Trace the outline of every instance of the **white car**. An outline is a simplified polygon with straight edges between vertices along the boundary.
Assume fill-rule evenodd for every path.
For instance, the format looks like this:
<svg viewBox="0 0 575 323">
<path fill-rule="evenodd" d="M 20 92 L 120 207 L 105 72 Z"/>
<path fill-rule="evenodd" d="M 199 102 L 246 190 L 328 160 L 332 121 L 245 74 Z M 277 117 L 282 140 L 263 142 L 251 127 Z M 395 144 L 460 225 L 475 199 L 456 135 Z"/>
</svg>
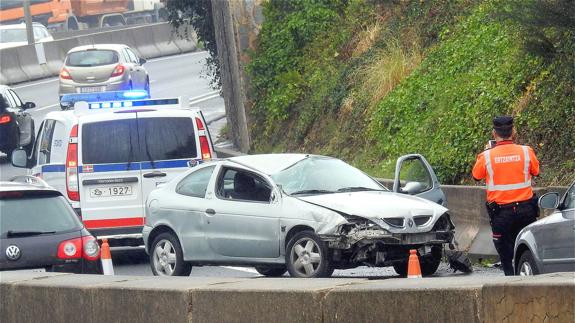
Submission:
<svg viewBox="0 0 575 323">
<path fill-rule="evenodd" d="M 28 44 L 26 26 L 23 22 L 22 24 L 18 24 L 6 25 L 0 26 L 0 49 L 14 47 L 22 46 Z M 41 24 L 37 23 L 33 23 L 33 31 L 35 42 L 48 42 L 54 40 L 46 27 Z"/>
<path fill-rule="evenodd" d="M 405 155 L 398 160 L 393 193 L 368 175 L 338 159 L 320 156 L 299 154 L 271 154 L 266 155 L 250 155 L 215 161 L 197 166 L 151 193 L 146 203 L 146 221 L 143 234 L 153 273 L 157 275 L 189 275 L 193 265 L 219 265 L 254 266 L 259 273 L 268 276 L 281 276 L 287 271 L 294 277 L 329 277 L 335 269 L 345 269 L 364 265 L 375 266 L 392 266 L 401 275 L 406 275 L 409 250 L 418 249 L 423 275 L 432 275 L 437 269 L 442 257 L 443 245 L 453 242 L 454 228 L 446 208 L 436 203 L 446 201 L 432 168 L 421 155 Z"/>
</svg>

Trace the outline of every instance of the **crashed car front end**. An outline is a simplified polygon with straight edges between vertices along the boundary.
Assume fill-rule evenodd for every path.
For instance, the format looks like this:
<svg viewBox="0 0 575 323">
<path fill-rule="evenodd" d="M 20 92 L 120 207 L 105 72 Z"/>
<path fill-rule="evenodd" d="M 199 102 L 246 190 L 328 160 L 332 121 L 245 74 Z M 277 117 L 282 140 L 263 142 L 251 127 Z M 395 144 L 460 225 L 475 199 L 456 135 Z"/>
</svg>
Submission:
<svg viewBox="0 0 575 323">
<path fill-rule="evenodd" d="M 417 226 L 412 219 L 404 219 L 402 226 L 394 226 L 386 222 L 386 219 L 370 219 L 354 215 L 340 214 L 348 221 L 333 228 L 333 232 L 320 234 L 321 238 L 333 252 L 333 259 L 337 268 L 351 268 L 360 264 L 372 266 L 390 266 L 406 260 L 410 249 L 416 249 L 421 257 L 441 257 L 441 251 L 444 244 L 451 244 L 453 240 L 455 227 L 452 222 L 449 215 L 446 211 L 434 221 L 430 230 L 423 232 L 405 232 L 404 227 Z"/>
</svg>

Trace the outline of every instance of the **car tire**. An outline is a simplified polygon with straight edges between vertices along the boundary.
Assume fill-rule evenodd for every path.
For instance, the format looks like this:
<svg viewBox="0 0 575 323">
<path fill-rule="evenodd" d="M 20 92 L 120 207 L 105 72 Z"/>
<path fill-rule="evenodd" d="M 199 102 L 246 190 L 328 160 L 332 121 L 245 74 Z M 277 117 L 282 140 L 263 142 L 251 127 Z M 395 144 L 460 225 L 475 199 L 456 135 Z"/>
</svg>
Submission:
<svg viewBox="0 0 575 323">
<path fill-rule="evenodd" d="M 191 272 L 192 268 L 191 264 L 183 260 L 183 252 L 180 244 L 177 238 L 173 233 L 166 232 L 157 236 L 151 246 L 150 253 L 150 263 L 152 271 L 155 276 L 189 276 Z"/>
<path fill-rule="evenodd" d="M 538 268 L 536 263 L 532 254 L 528 249 L 522 253 L 516 269 L 516 275 L 523 276 L 531 276 L 540 274 L 539 268 Z"/>
<path fill-rule="evenodd" d="M 279 267 L 260 266 L 256 266 L 255 269 L 258 273 L 264 276 L 269 277 L 278 277 L 282 276 L 287 272 L 287 268 L 285 266 Z"/>
<path fill-rule="evenodd" d="M 291 277 L 306 278 L 311 278 L 330 277 L 334 270 L 330 257 L 330 252 L 324 242 L 320 239 L 318 235 L 311 231 L 303 231 L 294 235 L 288 243 L 285 254 L 287 269 Z"/>
<path fill-rule="evenodd" d="M 432 276 L 437 270 L 441 262 L 442 256 L 442 250 L 440 246 L 433 246 L 432 248 L 431 255 L 426 257 L 420 257 L 420 265 L 421 273 L 423 277 Z M 408 260 L 400 262 L 393 265 L 393 267 L 397 274 L 402 277 L 406 277 L 408 270 Z"/>
</svg>

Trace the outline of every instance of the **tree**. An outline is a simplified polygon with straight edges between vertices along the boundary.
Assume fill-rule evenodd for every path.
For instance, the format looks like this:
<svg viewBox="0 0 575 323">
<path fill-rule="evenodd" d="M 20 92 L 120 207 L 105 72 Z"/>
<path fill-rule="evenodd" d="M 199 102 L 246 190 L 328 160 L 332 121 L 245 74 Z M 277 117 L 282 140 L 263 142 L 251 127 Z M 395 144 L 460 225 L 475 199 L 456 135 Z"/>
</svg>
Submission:
<svg viewBox="0 0 575 323">
<path fill-rule="evenodd" d="M 221 89 L 220 67 L 216 42 L 212 11 L 212 4 L 211 0 L 166 0 L 166 7 L 168 14 L 168 20 L 171 24 L 178 32 L 178 36 L 189 40 L 192 28 L 195 31 L 199 42 L 203 43 L 210 56 L 207 59 L 207 73 L 210 80 L 210 85 L 215 89 Z"/>
</svg>

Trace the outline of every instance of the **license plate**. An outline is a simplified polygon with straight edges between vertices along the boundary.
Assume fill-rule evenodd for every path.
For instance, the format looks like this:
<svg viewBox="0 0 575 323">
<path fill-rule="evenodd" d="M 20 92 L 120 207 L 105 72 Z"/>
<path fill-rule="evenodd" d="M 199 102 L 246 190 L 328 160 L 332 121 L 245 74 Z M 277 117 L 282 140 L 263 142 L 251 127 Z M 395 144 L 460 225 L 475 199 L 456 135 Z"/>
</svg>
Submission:
<svg viewBox="0 0 575 323">
<path fill-rule="evenodd" d="M 133 194 L 132 187 L 130 186 L 111 186 L 109 187 L 102 187 L 90 188 L 90 197 L 95 198 L 103 197 L 120 196 L 128 196 Z"/>
<path fill-rule="evenodd" d="M 80 90 L 81 93 L 92 93 L 103 92 L 105 91 L 105 87 L 100 86 L 98 87 L 81 87 Z"/>
</svg>

